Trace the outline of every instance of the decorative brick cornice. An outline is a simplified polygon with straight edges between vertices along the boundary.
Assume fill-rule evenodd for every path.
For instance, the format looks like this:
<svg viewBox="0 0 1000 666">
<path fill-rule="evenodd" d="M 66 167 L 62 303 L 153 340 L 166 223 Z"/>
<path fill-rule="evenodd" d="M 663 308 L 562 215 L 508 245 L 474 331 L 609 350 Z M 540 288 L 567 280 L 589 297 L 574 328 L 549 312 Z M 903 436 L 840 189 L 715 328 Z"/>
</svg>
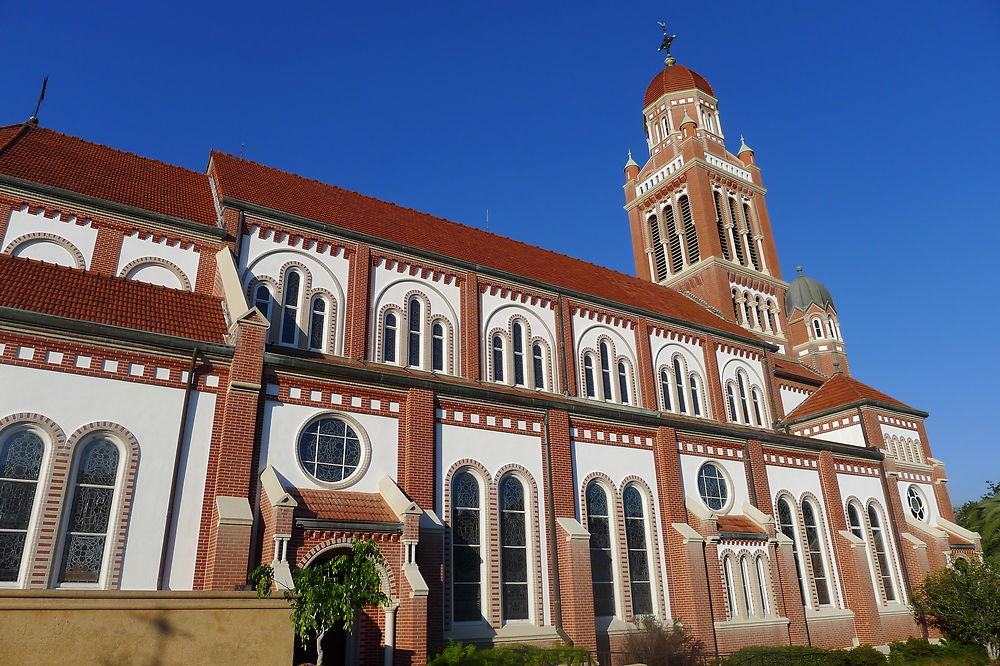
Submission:
<svg viewBox="0 0 1000 666">
<path fill-rule="evenodd" d="M 392 270 L 398 273 L 404 273 L 410 276 L 435 282 L 441 282 L 446 285 L 460 286 L 464 283 L 465 277 L 461 272 L 406 257 L 400 257 L 372 249 L 371 256 L 372 266 L 386 270 Z"/>
<path fill-rule="evenodd" d="M 556 299 L 550 295 L 546 295 L 539 292 L 501 282 L 480 277 L 478 281 L 480 293 L 495 296 L 524 304 L 541 307 L 551 310 L 555 310 Z"/>
</svg>

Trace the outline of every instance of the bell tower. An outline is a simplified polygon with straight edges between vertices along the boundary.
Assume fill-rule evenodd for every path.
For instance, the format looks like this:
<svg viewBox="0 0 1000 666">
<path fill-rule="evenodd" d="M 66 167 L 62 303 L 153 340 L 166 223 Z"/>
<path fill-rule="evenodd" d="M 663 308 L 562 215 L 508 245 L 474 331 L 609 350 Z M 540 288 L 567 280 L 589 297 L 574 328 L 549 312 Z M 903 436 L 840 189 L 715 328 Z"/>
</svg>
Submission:
<svg viewBox="0 0 1000 666">
<path fill-rule="evenodd" d="M 662 49 L 668 51 L 663 69 L 651 79 L 644 97 L 643 122 L 649 157 L 641 167 L 631 157 L 626 165 L 624 189 L 637 274 L 643 278 L 685 292 L 758 335 L 778 345 L 785 354 L 789 352 L 784 323 L 784 295 L 788 285 L 781 278 L 760 172 L 752 149 L 742 140 L 736 153 L 728 152 L 716 95 L 706 78 L 676 61 L 668 52 L 674 36 L 667 36 L 665 25 Z"/>
</svg>

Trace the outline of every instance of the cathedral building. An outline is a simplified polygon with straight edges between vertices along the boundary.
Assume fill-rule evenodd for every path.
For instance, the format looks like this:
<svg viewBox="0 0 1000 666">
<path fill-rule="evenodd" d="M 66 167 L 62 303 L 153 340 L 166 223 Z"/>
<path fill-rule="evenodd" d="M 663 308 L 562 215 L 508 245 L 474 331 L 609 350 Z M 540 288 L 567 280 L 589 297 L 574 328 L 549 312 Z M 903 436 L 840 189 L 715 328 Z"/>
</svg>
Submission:
<svg viewBox="0 0 1000 666">
<path fill-rule="evenodd" d="M 203 172 L 191 171 L 27 123 L 0 127 L 0 608 L 8 618 L 31 612 L 23 635 L 36 643 L 82 620 L 71 609 L 170 608 L 178 619 L 195 601 L 227 617 L 260 601 L 241 589 L 255 565 L 272 564 L 279 585 L 289 585 L 293 569 L 337 555 L 356 538 L 374 539 L 384 556 L 385 607 L 367 609 L 351 632 L 334 632 L 329 650 L 347 664 L 419 664 L 450 640 L 483 644 L 568 642 L 593 649 L 610 663 L 639 615 L 679 620 L 713 652 L 727 653 L 748 645 L 880 645 L 921 633 L 907 607 L 912 589 L 929 571 L 978 554 L 979 537 L 955 524 L 943 463 L 933 456 L 922 412 L 853 378 L 833 296 L 820 282 L 800 272 L 789 282 L 782 274 L 755 152 L 744 142 L 729 152 L 717 94 L 706 78 L 671 59 L 650 81 L 641 104 L 649 158 L 624 165 L 624 194 L 637 278 L 216 151 Z M 272 643 L 290 656 L 292 638 L 285 608 Z"/>
</svg>

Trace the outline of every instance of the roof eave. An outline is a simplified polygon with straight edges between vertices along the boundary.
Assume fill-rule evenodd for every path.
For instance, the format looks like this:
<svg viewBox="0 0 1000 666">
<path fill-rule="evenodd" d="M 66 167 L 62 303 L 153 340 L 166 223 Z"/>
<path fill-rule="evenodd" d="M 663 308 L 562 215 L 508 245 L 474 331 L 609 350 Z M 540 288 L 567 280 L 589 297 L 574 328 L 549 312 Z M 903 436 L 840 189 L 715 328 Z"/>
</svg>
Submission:
<svg viewBox="0 0 1000 666">
<path fill-rule="evenodd" d="M 929 413 L 904 405 L 867 398 L 857 400 L 837 406 L 791 418 L 781 422 L 782 425 L 789 426 L 856 408 L 864 406 L 868 406 L 910 415 L 922 418 L 927 418 Z"/>
</svg>

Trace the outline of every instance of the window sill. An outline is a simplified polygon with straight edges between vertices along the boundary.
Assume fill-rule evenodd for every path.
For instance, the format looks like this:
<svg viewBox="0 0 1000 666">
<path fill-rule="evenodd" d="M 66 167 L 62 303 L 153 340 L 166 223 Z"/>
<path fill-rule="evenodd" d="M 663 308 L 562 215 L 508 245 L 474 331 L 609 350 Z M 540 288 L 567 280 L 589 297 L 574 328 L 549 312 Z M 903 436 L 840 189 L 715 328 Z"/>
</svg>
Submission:
<svg viewBox="0 0 1000 666">
<path fill-rule="evenodd" d="M 497 629 L 490 625 L 487 621 L 454 624 L 450 631 L 445 632 L 445 638 L 449 640 L 478 642 L 513 643 L 528 641 L 558 641 L 563 640 L 554 626 L 540 626 L 527 621 L 516 621 L 510 622 Z"/>
<path fill-rule="evenodd" d="M 890 602 L 885 605 L 879 607 L 879 615 L 883 616 L 908 615 L 912 614 L 908 606 L 898 602 Z"/>
<path fill-rule="evenodd" d="M 832 607 L 826 607 L 819 609 L 805 609 L 806 621 L 826 621 L 831 620 L 854 619 L 854 612 L 848 609 L 843 609 Z"/>
<path fill-rule="evenodd" d="M 595 618 L 595 628 L 597 632 L 603 632 L 612 635 L 616 635 L 625 634 L 637 630 L 635 625 L 627 622 L 616 616 L 603 616 Z"/>
<path fill-rule="evenodd" d="M 742 617 L 724 621 L 718 621 L 714 623 L 717 630 L 731 630 L 778 626 L 784 627 L 789 624 L 790 620 L 786 618 L 778 616 L 768 616 L 766 617 Z"/>
</svg>

